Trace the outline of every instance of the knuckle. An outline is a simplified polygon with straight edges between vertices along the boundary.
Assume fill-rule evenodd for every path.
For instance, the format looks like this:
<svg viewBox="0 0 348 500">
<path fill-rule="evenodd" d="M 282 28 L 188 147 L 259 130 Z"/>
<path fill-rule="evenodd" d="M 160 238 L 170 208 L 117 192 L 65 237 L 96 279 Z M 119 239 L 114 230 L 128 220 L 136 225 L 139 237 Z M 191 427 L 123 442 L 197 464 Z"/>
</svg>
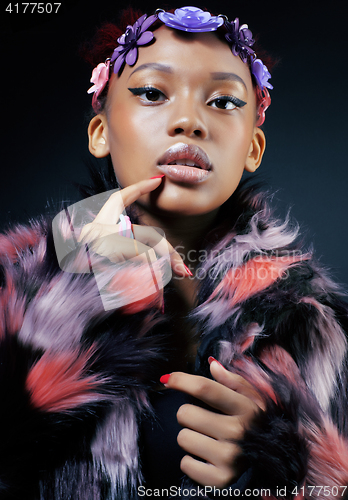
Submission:
<svg viewBox="0 0 348 500">
<path fill-rule="evenodd" d="M 244 430 L 238 418 L 234 417 L 230 417 L 228 423 L 226 426 L 226 437 L 227 439 L 231 439 L 233 440 L 242 438 L 244 433 Z"/>
<path fill-rule="evenodd" d="M 236 447 L 237 446 L 232 443 L 224 442 L 221 451 L 221 458 L 223 463 L 227 465 L 231 465 L 233 462 L 236 456 Z"/>
<path fill-rule="evenodd" d="M 203 377 L 197 377 L 196 384 L 196 388 L 195 392 L 197 396 L 202 396 L 206 395 L 209 390 L 209 386 L 210 386 L 209 382 L 211 382 L 209 380 Z"/>
<path fill-rule="evenodd" d="M 215 484 L 217 488 L 223 488 L 230 484 L 233 479 L 235 478 L 235 474 L 234 474 L 232 469 L 226 468 L 222 469 L 219 469 L 219 470 L 216 477 Z"/>
<path fill-rule="evenodd" d="M 237 416 L 235 420 L 234 427 L 234 432 L 233 439 L 238 440 L 243 439 L 247 426 L 248 428 L 247 421 L 243 417 L 239 416 Z"/>
<path fill-rule="evenodd" d="M 261 410 L 254 402 L 248 409 L 243 416 L 240 417 L 241 425 L 245 428 L 246 428 L 250 427 L 255 420 L 257 416 L 261 411 Z"/>
</svg>

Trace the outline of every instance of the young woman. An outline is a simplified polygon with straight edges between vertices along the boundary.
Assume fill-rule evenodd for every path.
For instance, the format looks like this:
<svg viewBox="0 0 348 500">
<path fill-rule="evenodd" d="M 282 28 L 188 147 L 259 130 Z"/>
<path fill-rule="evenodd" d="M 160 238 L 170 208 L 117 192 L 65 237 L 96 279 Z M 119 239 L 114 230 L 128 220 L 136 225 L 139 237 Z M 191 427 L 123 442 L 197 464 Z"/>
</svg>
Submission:
<svg viewBox="0 0 348 500">
<path fill-rule="evenodd" d="M 44 222 L 12 231 L 1 239 L 3 319 L 1 323 L 3 395 L 7 410 L 3 415 L 2 476 L 3 498 L 23 497 L 24 490 L 28 498 L 130 498 L 147 495 L 192 497 L 213 494 L 218 487 L 231 494 L 284 497 L 342 497 L 348 484 L 346 402 L 346 307 L 333 284 L 295 241 L 297 230 L 273 219 L 265 198 L 254 186 L 238 186 L 244 169 L 253 173 L 261 163 L 266 141 L 261 126 L 269 100 L 269 72 L 255 51 L 251 33 L 246 26 L 187 6 L 173 13 L 161 11 L 150 17 L 128 18 L 126 34 L 110 26 L 103 31 L 96 50 L 108 60 L 97 65 L 92 78 L 94 116 L 89 125 L 89 148 L 94 157 L 110 157 L 115 176 L 93 190 L 95 206 L 100 202 L 98 191 L 114 190 L 87 223 L 91 200 L 62 212 L 51 225 Z M 174 273 L 168 284 L 168 264 Z"/>
</svg>

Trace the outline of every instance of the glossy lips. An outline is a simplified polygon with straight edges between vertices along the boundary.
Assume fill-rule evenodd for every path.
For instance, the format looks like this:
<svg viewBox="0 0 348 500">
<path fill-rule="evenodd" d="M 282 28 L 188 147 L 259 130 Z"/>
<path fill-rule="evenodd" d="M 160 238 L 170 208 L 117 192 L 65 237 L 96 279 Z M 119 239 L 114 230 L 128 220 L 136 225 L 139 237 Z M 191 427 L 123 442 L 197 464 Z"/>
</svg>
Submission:
<svg viewBox="0 0 348 500">
<path fill-rule="evenodd" d="M 212 167 L 209 157 L 207 155 L 200 147 L 183 143 L 177 143 L 168 149 L 158 161 L 158 169 L 167 175 L 166 176 L 175 181 L 187 183 L 197 183 L 202 181 L 209 177 Z"/>
</svg>

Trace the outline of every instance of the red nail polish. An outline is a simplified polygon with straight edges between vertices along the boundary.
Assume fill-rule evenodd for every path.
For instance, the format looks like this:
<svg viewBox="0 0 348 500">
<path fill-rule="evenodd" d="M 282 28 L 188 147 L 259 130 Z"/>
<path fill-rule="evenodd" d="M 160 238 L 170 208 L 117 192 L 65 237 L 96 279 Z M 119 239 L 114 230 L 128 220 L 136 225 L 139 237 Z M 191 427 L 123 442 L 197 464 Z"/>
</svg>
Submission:
<svg viewBox="0 0 348 500">
<path fill-rule="evenodd" d="M 149 179 L 152 179 L 160 178 L 164 177 L 165 174 L 161 174 L 161 175 L 154 176 Z"/>
<path fill-rule="evenodd" d="M 194 276 L 193 275 L 190 269 L 184 264 L 185 269 L 188 273 L 190 276 Z"/>
<path fill-rule="evenodd" d="M 167 383 L 169 379 L 171 374 L 166 374 L 162 376 L 161 375 L 160 381 L 162 384 L 166 384 Z"/>
<path fill-rule="evenodd" d="M 208 361 L 210 365 L 213 361 L 215 361 L 223 368 L 225 367 L 217 360 L 213 357 L 211 356 L 209 356 Z"/>
</svg>

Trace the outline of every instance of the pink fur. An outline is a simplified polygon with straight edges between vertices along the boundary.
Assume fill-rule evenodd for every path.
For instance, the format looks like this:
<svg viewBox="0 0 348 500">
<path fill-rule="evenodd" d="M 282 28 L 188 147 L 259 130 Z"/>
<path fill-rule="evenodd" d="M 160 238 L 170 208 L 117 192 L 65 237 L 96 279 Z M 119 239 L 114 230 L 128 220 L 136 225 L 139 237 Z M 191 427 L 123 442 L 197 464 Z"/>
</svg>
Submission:
<svg viewBox="0 0 348 500">
<path fill-rule="evenodd" d="M 116 293 L 122 294 L 122 299 L 125 304 L 122 308 L 122 312 L 126 314 L 133 314 L 148 308 L 156 306 L 160 308 L 162 304 L 163 296 L 163 287 L 162 282 L 161 267 L 158 262 L 154 262 L 151 266 L 147 264 L 138 265 L 134 263 L 118 269 L 114 276 L 107 287 L 107 291 L 111 294 Z"/>
<path fill-rule="evenodd" d="M 87 375 L 86 372 L 88 361 L 93 353 L 94 349 L 92 347 L 88 352 L 71 354 L 66 353 L 62 354 L 53 353 L 46 351 L 43 355 L 31 368 L 28 374 L 26 382 L 26 388 L 30 394 L 32 405 L 40 410 L 50 412 L 66 412 L 81 405 L 92 403 L 105 399 L 105 396 L 98 392 L 98 388 L 103 381 L 95 375 Z"/>
<path fill-rule="evenodd" d="M 306 303 L 311 305 L 317 309 L 321 314 L 324 314 L 324 311 L 322 306 L 317 300 L 312 297 L 304 297 L 299 301 L 302 303 Z"/>
<path fill-rule="evenodd" d="M 237 268 L 233 268 L 228 271 L 225 276 L 216 288 L 208 300 L 212 300 L 216 297 L 226 300 L 231 308 L 243 301 L 267 288 L 284 275 L 287 268 L 301 260 L 302 256 L 292 256 L 290 257 L 257 257 L 248 261 L 243 265 Z"/>
<path fill-rule="evenodd" d="M 329 408 L 330 400 L 335 394 L 337 387 L 337 379 L 342 368 L 347 348 L 347 343 L 345 334 L 335 316 L 335 314 L 331 308 L 325 305 L 315 306 L 315 300 L 312 304 L 318 312 L 312 321 L 311 327 L 312 331 L 311 336 L 313 345 L 318 342 L 315 350 L 314 348 L 307 358 L 303 371 L 304 377 L 308 385 L 316 397 L 322 409 L 325 411 Z M 317 331 L 321 332 L 320 343 L 317 339 Z"/>
<path fill-rule="evenodd" d="M 257 337 L 262 336 L 262 332 L 263 328 L 256 322 L 252 322 L 246 327 L 244 332 L 236 342 L 232 344 L 228 342 L 224 341 L 220 341 L 221 351 L 219 357 L 220 362 L 224 364 L 229 364 L 232 360 L 241 355 L 250 348 Z"/>
<path fill-rule="evenodd" d="M 279 346 L 275 345 L 267 348 L 263 350 L 260 356 L 261 361 L 271 370 L 284 376 L 290 381 L 294 384 L 299 384 L 304 385 L 303 381 L 301 377 L 299 369 L 295 362 L 288 352 L 284 349 Z"/>
<path fill-rule="evenodd" d="M 266 372 L 262 368 L 258 366 L 249 358 L 243 355 L 241 358 L 235 360 L 231 366 L 230 370 L 242 376 L 258 391 L 261 397 L 263 395 L 268 397 L 277 404 L 277 397 L 272 387 L 270 378 Z"/>
<path fill-rule="evenodd" d="M 309 472 L 308 470 L 307 484 L 321 486 L 323 485 L 331 487 L 335 486 L 339 487 L 348 485 L 348 442 L 339 434 L 337 429 L 327 417 L 323 418 L 323 428 L 319 429 L 318 427 L 313 425 L 305 427 L 304 432 L 310 447 Z M 324 492 L 316 498 L 332 500 L 337 500 L 337 495 L 324 495 Z M 342 493 L 341 489 L 338 494 Z"/>
<path fill-rule="evenodd" d="M 0 317 L 0 340 L 4 336 L 6 331 L 10 334 L 16 334 L 22 325 L 25 309 L 25 297 L 19 297 L 16 289 L 10 276 L 7 276 L 7 285 L 5 289 L 0 289 L 0 309 L 2 313 Z"/>
<path fill-rule="evenodd" d="M 262 330 L 262 328 L 258 323 L 254 322 L 249 324 L 245 332 L 245 334 L 240 343 L 241 352 L 245 351 L 251 347 L 256 337 L 257 337 L 261 334 Z"/>
<path fill-rule="evenodd" d="M 30 247 L 36 246 L 42 236 L 37 228 L 31 227 L 19 226 L 6 234 L 0 234 L 0 258 L 4 257 L 14 262 L 18 259 L 18 255 L 22 252 Z"/>
</svg>

